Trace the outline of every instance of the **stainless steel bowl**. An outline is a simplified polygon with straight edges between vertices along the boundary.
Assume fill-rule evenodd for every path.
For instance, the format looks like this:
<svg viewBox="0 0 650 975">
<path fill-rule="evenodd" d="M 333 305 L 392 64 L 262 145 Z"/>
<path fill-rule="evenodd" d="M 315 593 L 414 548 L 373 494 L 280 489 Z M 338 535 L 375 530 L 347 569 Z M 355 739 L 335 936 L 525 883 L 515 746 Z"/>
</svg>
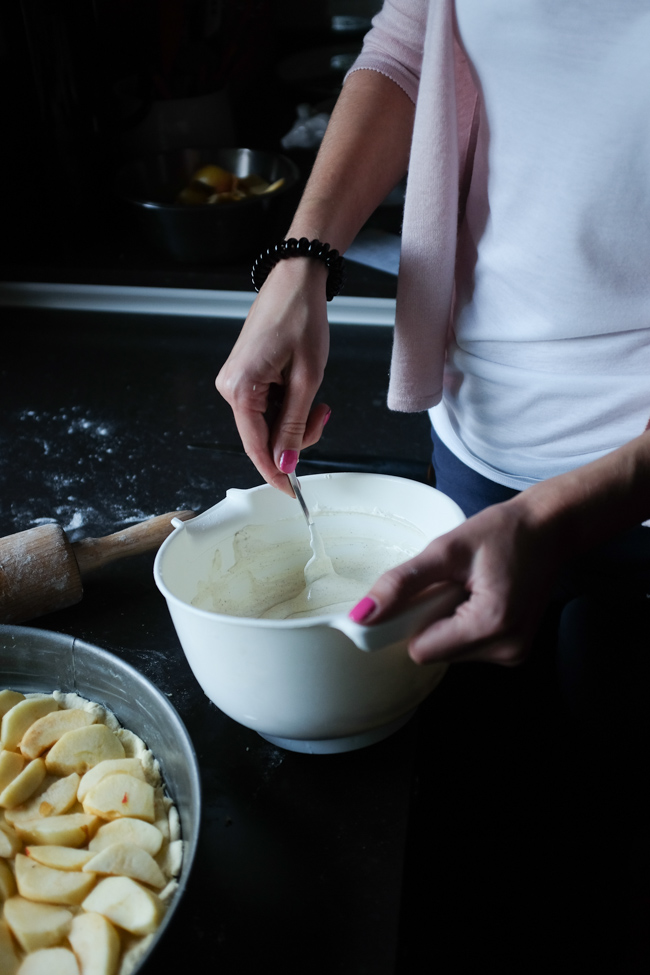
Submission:
<svg viewBox="0 0 650 975">
<path fill-rule="evenodd" d="M 298 200 L 300 171 L 289 158 L 272 152 L 242 148 L 183 148 L 131 162 L 116 175 L 115 192 L 128 208 L 140 231 L 155 248 L 176 260 L 187 263 L 228 262 L 247 256 L 255 256 L 265 247 L 284 237 Z M 231 203 L 191 206 L 174 203 L 178 194 L 200 167 L 209 163 L 216 164 L 240 177 L 256 174 L 271 182 L 284 178 L 284 184 L 272 193 Z"/>
<path fill-rule="evenodd" d="M 184 844 L 182 867 L 178 887 L 151 944 L 132 975 L 140 968 L 160 941 L 186 888 L 195 856 L 199 836 L 201 805 L 201 788 L 197 757 L 189 735 L 177 712 L 162 693 L 139 672 L 112 654 L 84 641 L 65 635 L 28 627 L 0 625 L 0 688 L 9 687 L 23 692 L 73 692 L 104 705 L 113 712 L 123 726 L 138 735 L 151 750 L 159 762 L 165 785 L 178 810 Z"/>
</svg>

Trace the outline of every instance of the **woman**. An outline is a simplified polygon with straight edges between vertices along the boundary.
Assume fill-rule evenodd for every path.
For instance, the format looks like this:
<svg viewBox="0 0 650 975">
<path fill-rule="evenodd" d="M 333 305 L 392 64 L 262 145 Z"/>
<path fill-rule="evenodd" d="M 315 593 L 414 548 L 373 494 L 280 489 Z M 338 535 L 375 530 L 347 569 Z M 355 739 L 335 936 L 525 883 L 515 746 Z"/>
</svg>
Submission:
<svg viewBox="0 0 650 975">
<path fill-rule="evenodd" d="M 437 484 L 472 516 L 462 526 L 430 544 L 419 556 L 381 577 L 350 615 L 370 625 L 390 615 L 433 582 L 461 581 L 469 596 L 451 617 L 435 621 L 410 642 L 409 651 L 416 662 L 482 660 L 511 665 L 524 659 L 560 573 L 600 543 L 617 546 L 619 535 L 634 546 L 634 578 L 647 588 L 650 547 L 642 522 L 650 517 L 650 331 L 650 157 L 647 122 L 650 94 L 650 13 L 642 0 L 520 4 L 506 0 L 387 0 L 345 84 L 288 237 L 318 239 L 343 253 L 374 209 L 408 170 L 389 407 L 431 411 Z M 317 442 L 328 415 L 327 405 L 312 406 L 329 354 L 325 288 L 329 269 L 311 257 L 292 257 L 272 267 L 231 354 L 217 378 L 217 388 L 231 405 L 246 451 L 267 481 L 290 494 L 286 474 L 295 468 L 301 448 Z M 271 385 L 284 387 L 280 416 L 269 431 L 265 418 Z"/>
</svg>

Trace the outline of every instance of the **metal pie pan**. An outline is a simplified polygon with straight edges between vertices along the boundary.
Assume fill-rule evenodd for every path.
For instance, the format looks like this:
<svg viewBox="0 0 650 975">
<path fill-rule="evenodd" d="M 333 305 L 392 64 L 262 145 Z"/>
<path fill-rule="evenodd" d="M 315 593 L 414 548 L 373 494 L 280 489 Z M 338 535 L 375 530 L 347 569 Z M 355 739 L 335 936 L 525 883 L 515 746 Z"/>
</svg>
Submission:
<svg viewBox="0 0 650 975">
<path fill-rule="evenodd" d="M 26 693 L 49 693 L 53 691 L 75 692 L 110 709 L 124 727 L 140 737 L 158 760 L 166 790 L 173 800 L 180 816 L 183 844 L 183 859 L 178 889 L 173 896 L 150 946 L 131 973 L 138 972 L 161 940 L 185 892 L 195 856 L 200 829 L 201 787 L 197 757 L 190 737 L 180 717 L 168 700 L 151 682 L 131 666 L 112 654 L 94 645 L 67 635 L 29 627 L 0 625 L 0 689 L 7 687 Z"/>
</svg>

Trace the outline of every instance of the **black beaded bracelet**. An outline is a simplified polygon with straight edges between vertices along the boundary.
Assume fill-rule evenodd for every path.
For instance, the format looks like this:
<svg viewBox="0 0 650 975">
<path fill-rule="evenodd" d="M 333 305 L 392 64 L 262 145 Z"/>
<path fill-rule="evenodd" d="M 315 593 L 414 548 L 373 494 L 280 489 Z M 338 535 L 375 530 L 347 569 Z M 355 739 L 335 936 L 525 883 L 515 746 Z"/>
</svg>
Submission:
<svg viewBox="0 0 650 975">
<path fill-rule="evenodd" d="M 255 292 L 259 291 L 273 267 L 281 260 L 293 257 L 303 256 L 318 260 L 324 263 L 328 269 L 328 275 L 326 285 L 326 297 L 328 301 L 340 293 L 344 283 L 344 259 L 336 249 L 330 249 L 330 245 L 315 239 L 310 241 L 303 237 L 299 239 L 291 238 L 280 242 L 268 248 L 255 261 L 252 268 L 252 281 Z"/>
</svg>

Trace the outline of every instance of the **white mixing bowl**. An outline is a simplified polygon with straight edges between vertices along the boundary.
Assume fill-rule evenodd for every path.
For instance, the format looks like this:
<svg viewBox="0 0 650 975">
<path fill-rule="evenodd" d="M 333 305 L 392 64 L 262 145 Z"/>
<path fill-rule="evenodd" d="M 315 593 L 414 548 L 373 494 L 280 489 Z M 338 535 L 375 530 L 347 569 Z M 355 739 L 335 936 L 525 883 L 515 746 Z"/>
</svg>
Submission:
<svg viewBox="0 0 650 975">
<path fill-rule="evenodd" d="M 352 623 L 345 614 L 283 620 L 251 618 L 251 593 L 266 573 L 300 573 L 311 554 L 308 530 L 297 501 L 266 485 L 247 490 L 230 489 L 225 499 L 190 522 L 179 522 L 159 550 L 154 565 L 155 582 L 165 598 L 187 660 L 207 696 L 226 714 L 274 743 L 294 751 L 317 753 L 348 751 L 382 739 L 402 725 L 445 674 L 445 665 L 416 666 L 407 654 L 405 637 L 414 629 L 408 616 L 371 628 Z M 352 551 L 367 538 L 415 553 L 465 519 L 459 507 L 441 492 L 421 483 L 384 475 L 339 473 L 301 477 L 303 493 L 331 558 L 342 546 Z M 232 569 L 238 558 L 237 533 L 252 534 L 260 555 L 248 557 L 249 573 L 239 574 L 241 608 L 237 616 L 194 605 L 206 591 L 233 590 Z M 442 598 L 437 615 L 444 615 L 460 600 L 455 596 Z M 275 561 L 264 556 L 274 552 Z"/>
</svg>

